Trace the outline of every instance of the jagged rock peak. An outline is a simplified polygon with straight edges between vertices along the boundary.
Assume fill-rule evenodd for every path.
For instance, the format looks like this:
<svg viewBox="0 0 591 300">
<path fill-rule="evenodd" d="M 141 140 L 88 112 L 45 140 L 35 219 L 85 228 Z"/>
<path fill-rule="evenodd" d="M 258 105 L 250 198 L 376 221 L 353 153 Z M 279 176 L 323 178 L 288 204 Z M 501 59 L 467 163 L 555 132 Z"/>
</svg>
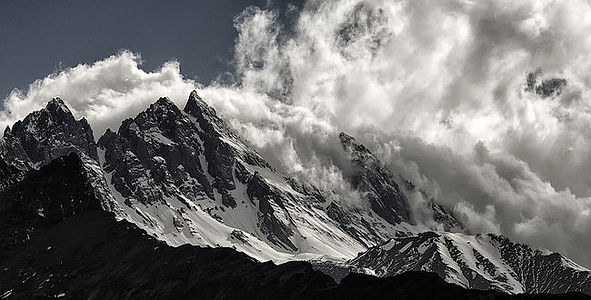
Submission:
<svg viewBox="0 0 591 300">
<path fill-rule="evenodd" d="M 345 144 L 349 144 L 356 140 L 355 139 L 355 138 L 349 135 L 344 132 L 340 132 L 339 135 L 339 137 L 342 143 Z"/>
<path fill-rule="evenodd" d="M 11 133 L 19 132 L 23 130 L 24 124 L 30 124 L 35 125 L 36 129 L 44 129 L 42 128 L 53 124 L 72 123 L 76 121 L 72 113 L 62 99 L 56 97 L 56 98 L 51 99 L 43 109 L 33 112 L 28 115 L 21 121 L 16 122 L 13 126 Z"/>
<path fill-rule="evenodd" d="M 62 99 L 58 97 L 55 97 L 51 99 L 46 106 L 46 108 L 50 111 L 59 111 L 64 112 L 71 113 L 70 109 L 68 107 Z"/>
<path fill-rule="evenodd" d="M 152 122 L 158 120 L 164 119 L 175 120 L 184 118 L 182 111 L 178 108 L 176 104 L 167 97 L 160 97 L 157 101 L 153 103 L 144 111 L 139 114 L 134 118 L 128 120 L 135 122 Z M 149 124 L 137 124 L 141 126 L 142 125 L 155 125 L 151 123 Z"/>
<path fill-rule="evenodd" d="M 189 99 L 193 99 L 194 101 L 197 100 L 201 100 L 202 102 L 202 99 L 198 94 L 196 90 L 194 90 L 190 93 L 189 98 Z"/>
<path fill-rule="evenodd" d="M 45 108 L 45 109 L 50 115 L 55 122 L 60 122 L 71 123 L 75 121 L 75 119 L 72 113 L 68 107 L 61 98 L 55 97 L 49 101 Z"/>
<path fill-rule="evenodd" d="M 187 106 L 192 105 L 196 105 L 202 107 L 210 107 L 204 101 L 198 94 L 197 91 L 194 90 L 190 93 L 188 101 L 186 105 Z"/>
<path fill-rule="evenodd" d="M 188 113 L 193 116 L 196 117 L 202 116 L 210 118 L 217 118 L 217 114 L 214 108 L 210 106 L 199 96 L 195 90 L 190 93 L 189 98 L 184 108 L 184 112 Z"/>
<path fill-rule="evenodd" d="M 345 150 L 350 151 L 361 153 L 371 154 L 370 150 L 367 148 L 362 144 L 357 142 L 357 140 L 353 137 L 343 132 L 342 131 L 339 135 L 340 140 Z"/>
<path fill-rule="evenodd" d="M 154 103 L 150 105 L 150 108 L 153 109 L 160 108 L 164 108 L 171 109 L 179 111 L 178 107 L 167 97 L 161 97 Z"/>
<path fill-rule="evenodd" d="M 72 152 L 83 153 L 96 160 L 98 159 L 92 130 L 86 119 L 76 120 L 70 110 L 61 98 L 53 98 L 48 103 L 45 108 L 33 112 L 28 115 L 21 121 L 16 122 L 11 129 L 5 131 L 5 137 L 9 136 L 19 142 L 22 146 L 28 157 L 33 164 L 39 163 L 43 165 L 60 156 L 66 155 Z M 13 148 L 18 146 L 13 145 Z"/>
<path fill-rule="evenodd" d="M 354 166 L 354 174 L 348 178 L 353 187 L 365 193 L 365 197 L 369 202 L 373 211 L 385 220 L 392 224 L 397 224 L 401 222 L 413 222 L 410 213 L 410 207 L 406 196 L 399 187 L 396 177 L 362 144 L 356 142 L 355 138 L 341 131 L 339 135 L 344 151 L 346 152 Z"/>
</svg>

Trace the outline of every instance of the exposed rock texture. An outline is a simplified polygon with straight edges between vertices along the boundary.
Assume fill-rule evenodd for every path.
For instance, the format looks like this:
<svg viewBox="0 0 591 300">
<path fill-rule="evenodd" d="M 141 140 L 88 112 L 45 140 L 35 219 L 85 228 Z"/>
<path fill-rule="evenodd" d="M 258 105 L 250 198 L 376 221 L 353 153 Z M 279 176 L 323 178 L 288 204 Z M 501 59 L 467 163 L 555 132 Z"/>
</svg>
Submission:
<svg viewBox="0 0 591 300">
<path fill-rule="evenodd" d="M 355 168 L 355 172 L 350 179 L 353 187 L 364 193 L 371 206 L 372 210 L 385 220 L 393 224 L 404 222 L 411 222 L 410 210 L 407 198 L 401 190 L 393 175 L 383 165 L 364 145 L 357 143 L 354 138 L 344 133 L 340 133 L 339 137 L 346 152 L 350 157 Z"/>
<path fill-rule="evenodd" d="M 356 269 L 366 269 L 379 276 L 390 276 L 416 270 L 434 272 L 447 281 L 467 288 L 492 289 L 513 293 L 560 293 L 575 291 L 591 294 L 591 272 L 559 254 L 527 245 L 516 243 L 503 236 L 491 234 L 481 234 L 470 236 L 457 233 L 444 233 L 426 232 L 415 236 L 396 238 L 382 245 L 371 248 L 350 262 Z"/>
</svg>

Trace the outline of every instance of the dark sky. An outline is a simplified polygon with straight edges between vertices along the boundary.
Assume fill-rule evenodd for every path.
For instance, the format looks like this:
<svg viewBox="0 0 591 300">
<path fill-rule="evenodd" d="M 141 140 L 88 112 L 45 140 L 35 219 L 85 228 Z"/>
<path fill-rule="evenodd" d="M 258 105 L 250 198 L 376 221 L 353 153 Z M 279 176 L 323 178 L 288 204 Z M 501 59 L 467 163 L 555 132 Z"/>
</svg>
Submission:
<svg viewBox="0 0 591 300">
<path fill-rule="evenodd" d="M 181 71 L 186 76 L 207 84 L 219 74 L 229 70 L 228 63 L 232 57 L 232 50 L 236 32 L 233 26 L 233 17 L 251 4 L 262 8 L 270 6 L 284 12 L 287 4 L 282 2 L 262 0 L 204 0 L 194 1 L 108 0 L 95 1 L 81 0 L 54 1 L 38 0 L 1 0 L 0 5 L 0 101 L 14 88 L 26 89 L 29 83 L 59 69 L 74 66 L 80 63 L 90 63 L 116 53 L 122 49 L 140 52 L 144 61 L 142 68 L 149 71 L 159 68 L 166 60 L 177 59 L 181 64 Z M 289 3 L 298 1 L 284 1 Z"/>
</svg>

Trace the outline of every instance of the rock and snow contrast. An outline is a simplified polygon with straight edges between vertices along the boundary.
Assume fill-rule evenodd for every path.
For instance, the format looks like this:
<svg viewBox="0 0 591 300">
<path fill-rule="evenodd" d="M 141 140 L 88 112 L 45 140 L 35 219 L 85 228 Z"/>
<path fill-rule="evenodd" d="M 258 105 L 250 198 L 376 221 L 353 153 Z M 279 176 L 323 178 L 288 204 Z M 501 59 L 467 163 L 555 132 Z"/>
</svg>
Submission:
<svg viewBox="0 0 591 300">
<path fill-rule="evenodd" d="M 378 276 L 389 276 L 415 270 L 434 272 L 447 281 L 467 288 L 484 289 L 493 289 L 513 293 L 559 293 L 569 291 L 581 291 L 591 295 L 591 272 L 558 253 L 514 242 L 503 236 L 492 234 L 478 234 L 473 236 L 456 233 L 434 232 L 425 232 L 414 236 L 395 238 L 379 246 L 373 247 L 349 262 L 350 265 L 367 270 Z"/>
<path fill-rule="evenodd" d="M 76 120 L 64 102 L 58 98 L 51 100 L 44 109 L 34 112 L 5 131 L 0 143 L 0 181 L 1 251 L 26 244 L 35 233 L 89 208 L 111 212 L 119 220 L 131 223 L 170 246 L 190 245 L 215 248 L 224 247 L 233 248 L 259 261 L 285 262 L 295 260 L 309 260 L 328 273 L 353 270 L 379 276 L 389 276 L 411 271 L 427 271 L 436 273 L 446 281 L 467 288 L 496 290 L 509 293 L 560 293 L 575 291 L 591 294 L 591 272 L 559 254 L 514 242 L 502 236 L 489 234 L 470 235 L 438 231 L 415 223 L 401 178 L 395 175 L 364 146 L 345 133 L 338 135 L 344 155 L 350 160 L 351 172 L 346 178 L 361 197 L 364 206 L 348 205 L 345 197 L 283 174 L 265 160 L 220 117 L 196 92 L 192 92 L 184 108 L 180 109 L 167 98 L 161 98 L 135 117 L 124 120 L 116 132 L 108 130 L 95 142 L 92 129 L 85 119 Z M 461 230 L 462 226 L 449 210 L 433 201 L 429 206 L 439 227 Z"/>
</svg>

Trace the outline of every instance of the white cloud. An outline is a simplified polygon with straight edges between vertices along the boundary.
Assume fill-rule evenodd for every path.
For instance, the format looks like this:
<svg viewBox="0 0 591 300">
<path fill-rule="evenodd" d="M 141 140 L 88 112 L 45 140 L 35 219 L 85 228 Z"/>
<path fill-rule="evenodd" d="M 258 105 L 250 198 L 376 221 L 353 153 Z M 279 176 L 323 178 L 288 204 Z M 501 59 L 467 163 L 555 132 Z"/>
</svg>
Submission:
<svg viewBox="0 0 591 300">
<path fill-rule="evenodd" d="M 141 61 L 140 55 L 125 51 L 90 65 L 82 64 L 48 76 L 31 84 L 26 92 L 16 90 L 12 91 L 4 101 L 4 111 L 0 112 L 0 124 L 1 128 L 12 124 L 16 121 L 25 117 L 28 113 L 41 108 L 53 97 L 61 97 L 68 105 L 77 117 L 86 117 L 92 126 L 97 138 L 109 127 L 116 130 L 123 119 L 131 117 L 140 112 L 160 97 L 167 96 L 176 103 L 181 105 L 185 103 L 191 90 L 196 87 L 196 82 L 184 79 L 180 72 L 180 65 L 176 62 L 166 62 L 161 69 L 153 72 L 146 72 L 139 68 Z"/>
</svg>

